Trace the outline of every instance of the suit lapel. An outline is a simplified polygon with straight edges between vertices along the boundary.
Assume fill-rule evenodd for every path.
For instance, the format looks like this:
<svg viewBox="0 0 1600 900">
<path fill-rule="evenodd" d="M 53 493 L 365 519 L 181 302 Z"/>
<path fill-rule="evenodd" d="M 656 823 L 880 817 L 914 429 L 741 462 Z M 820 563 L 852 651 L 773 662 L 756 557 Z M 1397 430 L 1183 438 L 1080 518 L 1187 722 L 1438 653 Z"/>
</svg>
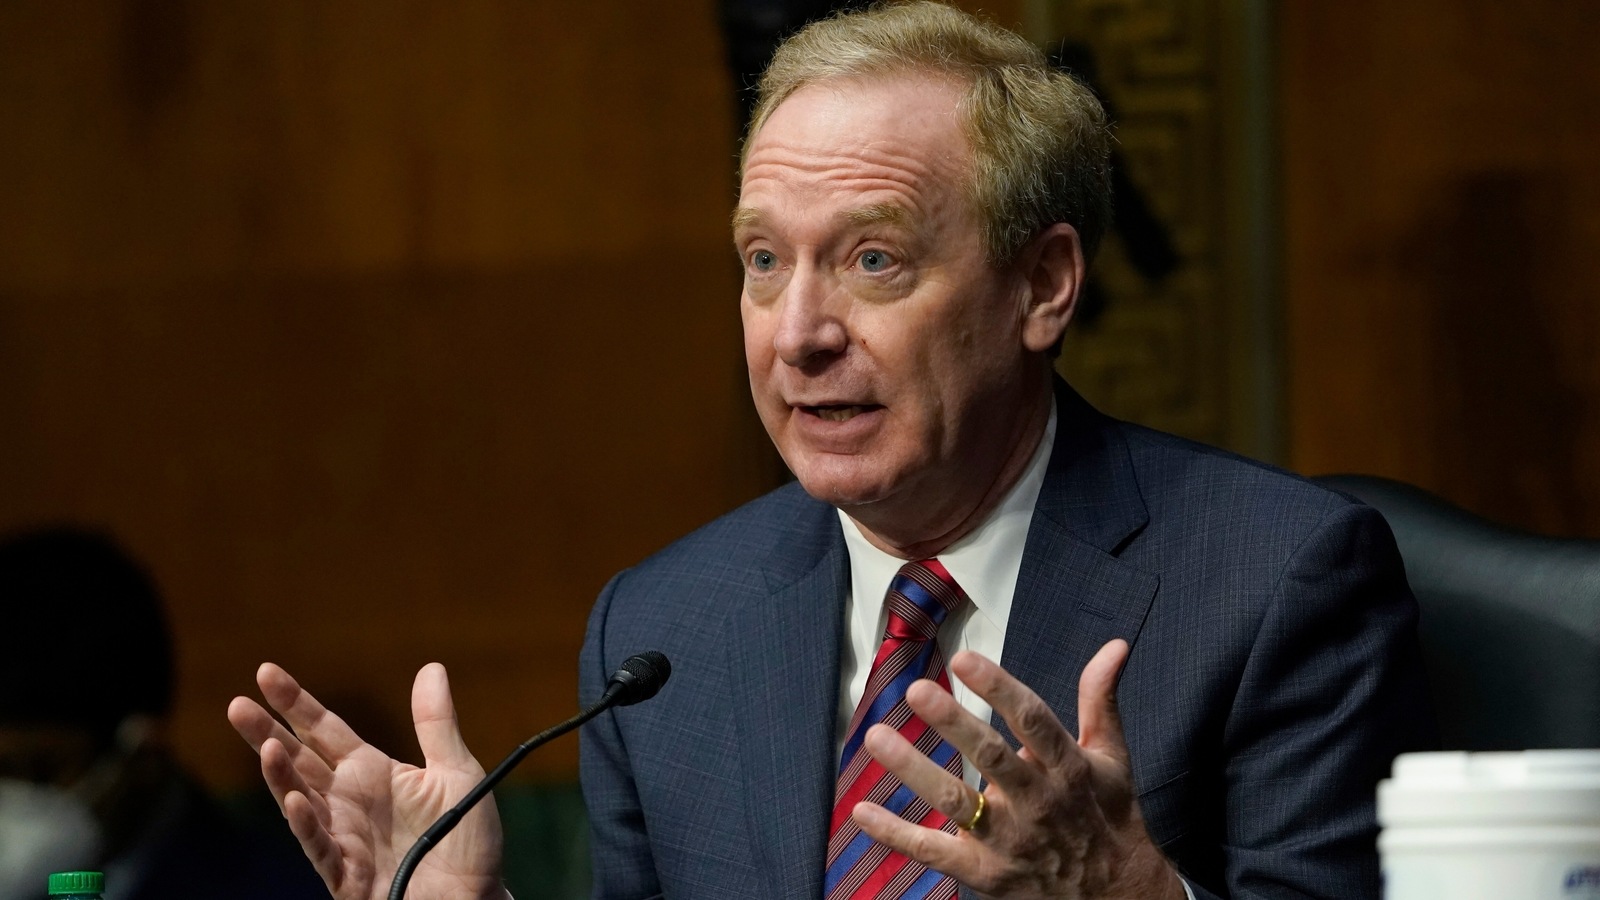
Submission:
<svg viewBox="0 0 1600 900">
<path fill-rule="evenodd" d="M 1077 681 L 1083 668 L 1104 643 L 1119 637 L 1134 644 L 1157 588 L 1157 578 L 1115 560 L 1086 545 L 1056 523 L 1036 518 L 1030 530 L 1029 547 L 1015 596 L 1002 659 L 1003 667 L 1042 697 L 1072 733 L 1077 734 Z M 1014 746 L 1018 743 L 1008 726 L 996 716 L 993 724 Z"/>
<path fill-rule="evenodd" d="M 1073 734 L 1077 734 L 1077 682 L 1082 669 L 1104 643 L 1119 636 L 1134 644 L 1158 587 L 1158 578 L 1119 560 L 1117 554 L 1149 521 L 1123 437 L 1113 423 L 1094 410 L 1059 379 L 1057 383 L 1057 429 L 1049 466 L 1031 522 L 1012 605 L 1001 662 L 1004 668 L 1041 696 Z M 997 713 L 990 722 L 1014 748 L 1020 742 Z M 961 900 L 976 900 L 976 894 L 963 885 L 960 890 Z"/>
<path fill-rule="evenodd" d="M 832 508 L 818 504 L 796 520 L 794 538 L 770 559 L 766 574 L 769 594 L 752 597 L 730 628 L 730 669 L 734 699 L 745 726 L 741 730 L 741 760 L 746 789 L 746 810 L 756 864 L 769 880 L 768 897 L 821 897 L 828 827 L 835 784 L 834 732 L 837 706 L 840 634 L 845 593 L 848 588 L 848 558 Z"/>
<path fill-rule="evenodd" d="M 1039 694 L 1056 711 L 1070 731 L 1077 732 L 1077 681 L 1083 667 L 1104 643 L 1119 636 L 1134 644 L 1159 584 L 1154 575 L 1119 560 L 1116 555 L 1149 521 L 1124 439 L 1115 425 L 1090 407 L 1062 382 L 1057 383 L 1058 422 L 1052 457 L 1028 535 L 1002 657 L 1004 667 Z M 993 722 L 1010 743 L 1017 739 L 997 715 Z"/>
</svg>

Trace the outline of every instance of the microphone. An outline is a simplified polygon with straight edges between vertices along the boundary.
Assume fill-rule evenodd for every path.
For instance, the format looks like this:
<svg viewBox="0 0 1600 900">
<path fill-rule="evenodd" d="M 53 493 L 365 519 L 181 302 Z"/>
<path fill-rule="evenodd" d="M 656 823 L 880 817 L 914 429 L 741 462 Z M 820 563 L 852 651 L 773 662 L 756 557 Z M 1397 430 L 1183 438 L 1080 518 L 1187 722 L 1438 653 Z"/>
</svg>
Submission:
<svg viewBox="0 0 1600 900">
<path fill-rule="evenodd" d="M 652 650 L 627 658 L 610 677 L 607 688 L 600 701 L 600 705 L 628 706 L 653 698 L 671 675 L 671 665 L 666 656 L 658 651 Z"/>
<path fill-rule="evenodd" d="M 389 900 L 402 900 L 412 874 L 424 855 L 456 826 L 463 817 L 533 750 L 552 740 L 577 728 L 610 708 L 635 704 L 653 698 L 670 677 L 671 665 L 665 654 L 651 650 L 628 658 L 609 678 L 606 689 L 598 702 L 571 718 L 536 735 L 518 746 L 454 806 L 421 835 L 399 864 L 391 885 Z"/>
</svg>

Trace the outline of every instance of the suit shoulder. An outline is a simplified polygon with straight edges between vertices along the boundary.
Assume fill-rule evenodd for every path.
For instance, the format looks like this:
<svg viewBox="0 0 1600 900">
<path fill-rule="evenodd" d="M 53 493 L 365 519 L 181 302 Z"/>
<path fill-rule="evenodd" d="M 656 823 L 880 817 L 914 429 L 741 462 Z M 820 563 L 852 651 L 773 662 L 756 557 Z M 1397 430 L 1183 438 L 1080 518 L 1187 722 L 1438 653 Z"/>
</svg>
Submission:
<svg viewBox="0 0 1600 900">
<path fill-rule="evenodd" d="M 1120 423 L 1147 503 L 1204 504 L 1213 508 L 1251 510 L 1266 506 L 1283 508 L 1318 522 L 1344 507 L 1365 507 L 1360 501 L 1294 472 L 1206 444 L 1130 423 Z"/>
<path fill-rule="evenodd" d="M 773 565 L 817 558 L 834 542 L 842 541 L 835 509 L 808 496 L 797 483 L 790 483 L 711 521 L 614 577 L 605 594 L 650 604 L 670 595 L 676 599 L 698 596 L 705 601 L 759 588 L 766 573 Z"/>
<path fill-rule="evenodd" d="M 1129 452 L 1149 515 L 1147 527 L 1123 549 L 1122 559 L 1161 576 L 1170 620 L 1193 632 L 1217 621 L 1262 623 L 1271 612 L 1301 623 L 1319 623 L 1377 603 L 1407 616 L 1414 610 L 1398 550 L 1386 521 L 1371 507 L 1302 476 L 1216 448 L 1136 426 L 1125 426 Z"/>
<path fill-rule="evenodd" d="M 723 626 L 726 616 L 752 599 L 769 594 L 768 577 L 776 570 L 814 565 L 837 543 L 842 551 L 842 538 L 834 509 L 811 498 L 793 483 L 776 490 L 710 522 L 612 578 L 592 609 L 586 645 L 598 649 L 602 641 L 629 647 L 649 643 L 676 658 L 708 653 L 707 636 Z"/>
<path fill-rule="evenodd" d="M 829 522 L 834 509 L 808 496 L 796 482 L 791 482 L 721 516 L 678 539 L 639 563 L 635 570 L 671 569 L 700 566 L 712 561 L 748 568 L 769 556 L 776 550 L 791 546 L 797 532 L 815 531 Z"/>
<path fill-rule="evenodd" d="M 1187 439 L 1135 425 L 1121 425 L 1151 523 L 1145 538 L 1169 549 L 1178 544 L 1195 548 L 1214 559 L 1252 559 L 1267 565 L 1280 565 L 1302 551 L 1314 536 L 1386 546 L 1394 543 L 1387 524 L 1376 511 L 1354 498 L 1281 468 Z"/>
</svg>

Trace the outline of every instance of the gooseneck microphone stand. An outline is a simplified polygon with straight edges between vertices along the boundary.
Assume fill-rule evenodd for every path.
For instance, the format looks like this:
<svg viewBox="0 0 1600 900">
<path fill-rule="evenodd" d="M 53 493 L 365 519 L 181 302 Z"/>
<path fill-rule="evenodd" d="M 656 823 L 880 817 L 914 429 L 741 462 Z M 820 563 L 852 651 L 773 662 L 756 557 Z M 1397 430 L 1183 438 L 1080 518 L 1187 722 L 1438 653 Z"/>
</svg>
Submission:
<svg viewBox="0 0 1600 900">
<path fill-rule="evenodd" d="M 611 677 L 604 693 L 598 702 L 569 719 L 538 734 L 518 746 L 456 804 L 424 832 L 401 860 L 391 885 L 389 900 L 402 900 L 411 877 L 422 858 L 460 822 L 462 818 L 531 752 L 551 740 L 575 729 L 612 707 L 631 705 L 653 697 L 670 676 L 671 667 L 667 658 L 658 651 L 647 651 L 627 659 Z"/>
</svg>

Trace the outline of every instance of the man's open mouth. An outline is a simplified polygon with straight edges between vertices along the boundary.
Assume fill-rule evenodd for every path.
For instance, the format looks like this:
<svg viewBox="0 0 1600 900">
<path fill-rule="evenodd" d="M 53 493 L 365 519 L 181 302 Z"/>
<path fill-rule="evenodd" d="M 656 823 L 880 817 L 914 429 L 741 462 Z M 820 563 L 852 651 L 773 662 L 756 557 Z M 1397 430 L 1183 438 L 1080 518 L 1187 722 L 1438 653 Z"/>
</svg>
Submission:
<svg viewBox="0 0 1600 900">
<path fill-rule="evenodd" d="M 832 405 L 804 406 L 800 408 L 805 412 L 828 421 L 846 421 L 860 414 L 883 408 L 874 404 L 867 405 Z"/>
</svg>

